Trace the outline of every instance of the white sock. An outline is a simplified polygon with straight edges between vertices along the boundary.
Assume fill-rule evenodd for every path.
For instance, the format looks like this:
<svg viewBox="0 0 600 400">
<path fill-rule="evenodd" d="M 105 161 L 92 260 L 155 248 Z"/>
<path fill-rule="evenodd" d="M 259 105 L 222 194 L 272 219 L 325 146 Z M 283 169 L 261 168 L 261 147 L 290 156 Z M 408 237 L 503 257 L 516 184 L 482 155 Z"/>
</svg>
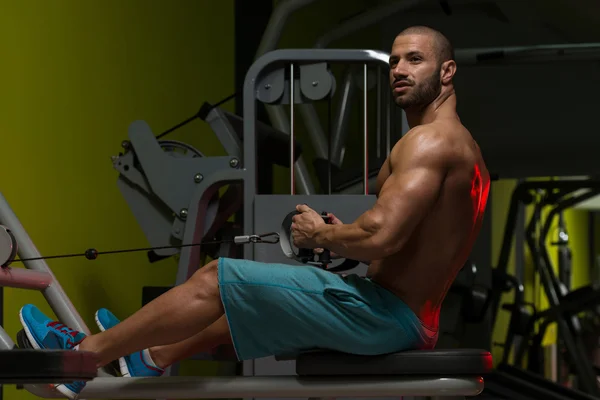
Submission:
<svg viewBox="0 0 600 400">
<path fill-rule="evenodd" d="M 79 348 L 79 344 L 75 346 L 72 348 L 72 350 L 77 351 Z"/>
<path fill-rule="evenodd" d="M 142 355 L 145 362 L 148 366 L 155 368 L 160 369 L 154 362 L 150 354 L 148 349 L 144 349 L 142 352 Z"/>
</svg>

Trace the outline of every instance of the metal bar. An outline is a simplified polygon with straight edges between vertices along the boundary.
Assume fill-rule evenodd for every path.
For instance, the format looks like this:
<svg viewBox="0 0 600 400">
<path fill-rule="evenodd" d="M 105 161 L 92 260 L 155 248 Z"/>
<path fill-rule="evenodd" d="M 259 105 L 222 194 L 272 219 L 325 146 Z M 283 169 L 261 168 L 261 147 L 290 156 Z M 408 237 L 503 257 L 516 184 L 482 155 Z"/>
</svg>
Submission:
<svg viewBox="0 0 600 400">
<path fill-rule="evenodd" d="M 368 87 L 368 67 L 366 62 L 363 66 L 363 116 L 364 120 L 363 131 L 363 150 L 364 174 L 363 179 L 364 189 L 364 193 L 366 196 L 369 192 L 368 183 L 369 178 L 368 151 Z"/>
<path fill-rule="evenodd" d="M 595 372 L 587 354 L 585 347 L 576 333 L 576 329 L 571 318 L 566 318 L 561 314 L 556 320 L 562 340 L 577 373 L 580 390 L 585 392 L 594 396 L 600 396 L 600 391 L 597 385 L 597 378 Z M 551 267 L 550 258 L 545 247 L 541 242 L 543 235 L 538 242 L 539 249 L 538 256 L 533 258 L 534 262 L 537 265 L 541 280 L 551 308 L 559 305 L 559 294 L 554 290 L 553 283 L 553 276 L 550 271 Z"/>
<path fill-rule="evenodd" d="M 376 109 L 376 153 L 377 159 L 381 158 L 381 138 L 382 134 L 381 129 L 381 114 L 382 116 L 381 107 L 382 103 L 381 92 L 381 66 L 377 66 L 376 71 L 376 94 L 377 98 Z"/>
<path fill-rule="evenodd" d="M 273 11 L 257 50 L 256 57 L 257 59 L 268 53 L 276 48 L 278 44 L 284 28 L 291 14 L 299 9 L 308 6 L 316 0 L 281 0 Z M 297 181 L 298 191 L 303 194 L 314 194 L 315 190 L 314 186 L 310 180 L 310 175 L 303 159 L 299 158 L 294 166 L 297 177 Z M 288 125 L 286 111 L 280 106 L 265 106 L 268 115 L 273 127 L 283 132 L 287 132 Z"/>
<path fill-rule="evenodd" d="M 265 54 L 254 62 L 247 72 L 244 84 L 244 160 L 243 164 L 248 174 L 246 179 L 248 183 L 244 185 L 244 224 L 245 234 L 250 234 L 253 226 L 253 203 L 256 192 L 254 185 L 256 178 L 255 164 L 256 160 L 256 105 L 255 93 L 256 81 L 260 73 L 269 66 L 276 63 L 309 61 L 307 62 L 321 62 L 372 63 L 388 66 L 389 55 L 385 52 L 374 50 L 337 49 L 330 50 L 318 49 L 279 49 Z M 248 252 L 245 258 L 253 259 L 253 246 L 246 246 L 244 250 Z M 303 166 L 300 158 L 296 163 L 296 167 Z M 289 123 L 282 126 L 284 131 L 289 127 Z M 302 175 L 296 177 L 303 179 Z"/>
<path fill-rule="evenodd" d="M 20 268 L 10 268 L 0 268 L 0 286 L 25 289 L 38 290 L 42 291 L 47 288 L 54 281 L 51 275 L 45 272 L 31 270 Z"/>
<path fill-rule="evenodd" d="M 489 64 L 493 63 L 514 62 L 536 62 L 557 61 L 578 59 L 585 60 L 600 59 L 600 43 L 582 43 L 580 44 L 559 44 L 528 46 L 500 47 L 457 49 L 455 49 L 455 60 L 462 65 Z"/>
<path fill-rule="evenodd" d="M 560 201 L 557 206 L 552 209 L 546 219 L 542 232 L 541 236 L 545 238 L 548 234 L 554 217 L 565 209 L 573 207 L 578 204 L 596 196 L 600 194 L 600 189 L 596 188 L 590 189 L 590 191 L 570 197 Z"/>
<path fill-rule="evenodd" d="M 294 195 L 295 191 L 294 166 L 295 161 L 294 160 L 294 121 L 294 111 L 295 93 L 294 88 L 295 84 L 294 71 L 294 65 L 292 62 L 290 65 L 290 127 L 289 125 L 290 133 L 290 153 L 291 157 L 290 168 L 290 194 Z"/>
<path fill-rule="evenodd" d="M 364 190 L 364 184 L 361 180 L 355 184 L 350 185 L 344 188 L 337 193 L 340 194 L 347 194 L 345 195 L 354 194 L 362 194 Z M 375 191 L 376 187 L 376 177 L 371 177 L 369 180 L 369 193 L 373 193 Z"/>
<path fill-rule="evenodd" d="M 78 398 L 93 399 L 147 399 L 166 398 L 189 399 L 212 398 L 283 398 L 332 397 L 431 396 L 441 395 L 448 396 L 477 396 L 484 388 L 483 377 L 407 377 L 390 375 L 386 376 L 324 377 L 274 376 L 194 377 L 187 376 L 167 377 L 97 378 L 87 383 Z M 65 397 L 43 385 L 25 385 L 27 390 L 39 397 L 48 398 Z"/>
<path fill-rule="evenodd" d="M 538 267 L 538 271 L 549 302 L 551 307 L 557 307 L 560 305 L 561 293 L 558 279 L 552 269 L 552 264 L 546 244 L 546 240 L 552 221 L 557 214 L 566 209 L 597 195 L 598 191 L 592 190 L 581 195 L 575 196 L 562 201 L 549 212 L 541 231 L 537 243 L 539 257 L 535 257 L 534 261 Z M 559 315 L 556 321 L 564 344 L 574 365 L 578 372 L 578 377 L 582 390 L 593 395 L 600 395 L 600 391 L 597 385 L 597 380 L 595 372 L 592 365 L 587 356 L 585 347 L 576 333 L 576 329 L 571 317 L 567 318 L 563 315 Z"/>
<path fill-rule="evenodd" d="M 324 131 L 319 119 L 317 112 L 310 102 L 305 104 L 300 104 L 296 105 L 305 124 L 307 132 L 312 142 L 316 157 L 324 159 L 327 157 L 328 150 L 328 146 Z"/>
<path fill-rule="evenodd" d="M 524 232 L 524 236 L 525 242 L 530 251 L 532 261 L 534 262 L 534 268 L 538 269 L 539 265 L 538 264 L 540 256 L 536 246 L 535 235 L 535 228 L 540 217 L 542 207 L 540 202 L 536 202 L 529 221 Z M 528 330 L 530 334 L 523 339 L 516 347 L 514 354 L 515 354 L 513 363 L 518 366 L 522 365 L 531 337 L 536 337 L 532 335 L 535 325 L 535 319 L 531 318 L 528 324 Z M 548 320 L 543 321 L 541 327 L 537 330 L 545 329 L 548 323 Z M 503 274 L 507 274 L 505 270 Z M 515 299 L 515 306 L 517 303 Z"/>
<path fill-rule="evenodd" d="M 301 155 L 296 159 L 295 170 L 295 188 L 297 193 L 304 194 L 315 194 L 315 189 L 310 177 L 309 171 L 302 155 Z"/>
<path fill-rule="evenodd" d="M 207 115 L 204 121 L 208 123 L 211 128 L 216 135 L 228 156 L 240 158 L 242 145 L 241 142 L 229 120 L 227 115 L 232 115 L 234 119 L 238 117 L 225 110 L 215 107 Z"/>
<path fill-rule="evenodd" d="M 268 64 L 287 61 L 288 62 L 294 61 L 323 62 L 331 61 L 336 62 L 354 62 L 358 63 L 371 62 L 376 62 L 389 69 L 389 54 L 381 51 L 371 50 L 335 49 L 331 50 L 317 49 L 279 49 L 270 52 L 257 59 L 250 69 L 246 77 L 246 82 L 249 76 L 257 77 L 259 72 L 263 70 Z M 296 167 L 295 172 L 298 185 L 297 190 L 302 194 L 315 194 L 315 189 L 309 178 L 308 170 L 301 158 L 296 161 Z M 290 133 L 289 128 L 290 124 L 285 111 L 281 106 L 271 106 L 267 105 L 265 106 L 274 127 L 281 131 Z M 307 104 L 306 107 L 312 106 Z"/>
<path fill-rule="evenodd" d="M 296 161 L 295 170 L 297 186 L 298 192 L 302 194 L 315 194 L 315 188 L 313 184 L 310 180 L 310 174 L 301 155 Z M 289 119 L 284 109 L 280 106 L 275 106 L 265 105 L 266 110 L 272 123 L 273 127 L 281 131 L 289 134 Z"/>
<path fill-rule="evenodd" d="M 368 11 L 348 20 L 337 26 L 320 37 L 315 43 L 314 48 L 319 49 L 326 47 L 331 42 L 376 23 L 390 16 L 390 15 L 407 9 L 424 0 L 413 0 L 409 1 L 399 1 Z M 349 102 L 344 103 L 344 97 L 342 97 L 342 103 L 340 107 L 339 117 L 332 141 L 334 149 L 331 153 L 334 157 L 329 161 L 340 168 L 343 161 L 343 150 L 347 128 L 348 119 L 350 110 L 348 106 Z M 324 135 L 321 125 L 319 124 L 317 115 L 312 104 L 304 104 L 299 106 L 306 125 L 311 135 L 318 157 L 325 158 L 324 154 L 320 154 L 320 149 L 325 142 Z M 275 119 L 281 120 L 283 111 L 280 107 L 269 107 L 269 114 L 274 124 L 276 124 Z M 349 90 L 353 87 L 350 81 L 345 81 L 344 85 L 349 84 L 345 88 Z"/>
<path fill-rule="evenodd" d="M 600 180 L 588 179 L 581 179 L 577 180 L 551 181 L 527 181 L 517 185 L 513 192 L 505 224 L 503 239 L 496 267 L 500 271 L 506 273 L 511 250 L 512 241 L 517 222 L 518 208 L 520 202 L 527 196 L 529 191 L 537 189 L 545 190 L 560 189 L 566 190 L 591 189 L 593 188 L 600 189 Z M 491 311 L 492 328 L 495 323 L 500 301 L 501 293 L 494 292 L 490 301 Z"/>
<path fill-rule="evenodd" d="M 345 144 L 348 132 L 348 126 L 350 122 L 351 113 L 352 109 L 351 106 L 355 91 L 355 86 L 353 82 L 354 71 L 350 66 L 347 70 L 342 84 L 340 100 L 335 116 L 336 114 L 332 136 L 331 163 L 340 168 L 343 162 Z"/>
<path fill-rule="evenodd" d="M 332 149 L 332 99 L 331 94 L 327 100 L 327 132 L 328 130 L 327 138 L 327 189 L 326 194 L 331 195 L 332 193 L 332 157 L 331 153 Z"/>
<path fill-rule="evenodd" d="M 588 278 L 592 285 L 594 285 L 598 282 L 595 276 L 595 271 L 597 270 L 596 253 L 596 235 L 595 228 L 597 211 L 592 210 L 587 213 L 588 235 L 588 263 L 589 267 L 588 272 Z"/>
<path fill-rule="evenodd" d="M 510 254 L 512 237 L 516 223 L 515 223 L 518 210 L 518 204 L 528 191 L 538 189 L 543 190 L 562 189 L 567 190 L 590 189 L 600 189 L 600 180 L 588 179 L 582 179 L 578 180 L 552 181 L 527 181 L 520 184 L 515 188 L 511 197 L 511 202 L 505 225 L 504 236 L 498 262 L 496 267 L 502 267 L 505 273 Z"/>
<path fill-rule="evenodd" d="M 501 277 L 511 282 L 514 289 L 514 299 L 513 303 L 515 308 L 513 312 L 511 312 L 511 317 L 509 321 L 509 327 L 516 317 L 519 306 L 520 308 L 524 303 L 524 288 L 519 279 L 508 274 Z M 501 363 L 508 363 L 511 354 L 511 350 L 515 341 L 517 341 L 515 348 L 518 349 L 520 345 L 521 339 L 514 333 L 512 329 L 508 329 L 507 331 Z"/>
<path fill-rule="evenodd" d="M 15 349 L 16 345 L 8 333 L 4 330 L 2 326 L 0 324 L 0 349 L 5 350 L 10 350 Z"/>
<path fill-rule="evenodd" d="M 389 156 L 391 149 L 391 138 L 392 108 L 391 93 L 387 92 L 384 98 L 385 109 L 386 117 L 385 115 L 386 125 L 385 123 L 386 129 L 386 155 Z"/>
<path fill-rule="evenodd" d="M 515 275 L 519 282 L 524 282 L 524 268 L 525 256 L 523 243 L 525 242 L 524 234 L 525 226 L 525 208 L 522 202 L 518 202 L 517 211 L 515 233 Z M 523 179 L 519 179 L 518 184 L 525 182 Z"/>
<path fill-rule="evenodd" d="M 189 202 L 185 228 L 183 234 L 182 243 L 200 243 L 210 227 L 206 225 L 206 212 L 210 199 L 223 185 L 244 181 L 243 190 L 256 190 L 256 174 L 255 163 L 246 164 L 248 155 L 244 154 L 243 168 L 226 168 L 229 164 L 224 162 L 221 168 L 215 168 L 211 173 L 206 173 L 201 182 L 197 183 Z M 180 249 L 175 285 L 180 285 L 187 281 L 201 265 L 201 246 L 185 246 Z M 254 142 L 244 142 L 244 152 L 249 147 L 256 149 Z M 252 232 L 252 225 L 247 232 Z M 244 218 L 248 217 L 245 211 Z M 245 201 L 242 206 L 246 207 Z M 244 246 L 244 249 L 251 246 Z"/>
<path fill-rule="evenodd" d="M 243 234 L 248 235 L 253 234 L 254 226 L 254 204 L 256 193 L 257 180 L 256 167 L 257 163 L 256 144 L 256 125 L 257 119 L 256 100 L 256 80 L 259 74 L 264 68 L 264 66 L 256 67 L 258 61 L 255 61 L 250 67 L 245 77 L 242 97 L 243 99 L 243 150 L 244 154 L 243 161 L 243 169 L 246 175 L 243 187 Z M 242 248 L 242 257 L 249 260 L 254 260 L 254 245 L 250 244 Z M 262 57 L 269 57 L 269 53 Z"/>
<path fill-rule="evenodd" d="M 48 274 L 53 284 L 41 292 L 50 306 L 61 321 L 71 328 L 85 333 L 89 335 L 89 330 L 61 286 L 48 266 L 44 259 L 23 261 L 26 268 L 35 271 Z M 4 196 L 0 193 L 0 223 L 10 228 L 18 244 L 19 248 L 18 253 L 20 258 L 24 259 L 37 258 L 42 257 L 7 201 Z M 47 278 L 45 275 L 42 281 L 47 282 Z"/>
<path fill-rule="evenodd" d="M 256 58 L 260 57 L 266 53 L 272 51 L 277 47 L 286 23 L 291 14 L 292 14 L 299 9 L 308 6 L 316 0 L 280 0 L 274 9 L 268 22 L 264 33 L 256 53 Z"/>
<path fill-rule="evenodd" d="M 318 38 L 313 48 L 324 48 L 328 46 L 334 41 L 339 39 L 377 23 L 401 11 L 405 11 L 410 8 L 425 1 L 422 0 L 405 0 L 401 1 L 396 1 L 367 11 L 341 23 Z"/>
<path fill-rule="evenodd" d="M 597 190 L 591 190 L 582 194 L 573 196 L 560 201 L 558 205 L 553 208 L 547 216 L 541 231 L 539 241 L 539 245 L 545 255 L 547 255 L 547 249 L 545 243 L 548 234 L 554 217 L 559 214 L 564 210 L 598 195 L 600 190 L 596 189 Z M 547 273 L 553 288 L 556 293 L 556 301 L 554 298 L 550 299 L 550 294 L 548 294 L 550 303 L 557 301 L 554 305 L 558 305 L 558 300 L 561 296 L 557 293 L 561 291 L 559 278 L 554 274 L 551 265 L 551 261 L 549 256 L 546 257 L 547 265 Z"/>
</svg>

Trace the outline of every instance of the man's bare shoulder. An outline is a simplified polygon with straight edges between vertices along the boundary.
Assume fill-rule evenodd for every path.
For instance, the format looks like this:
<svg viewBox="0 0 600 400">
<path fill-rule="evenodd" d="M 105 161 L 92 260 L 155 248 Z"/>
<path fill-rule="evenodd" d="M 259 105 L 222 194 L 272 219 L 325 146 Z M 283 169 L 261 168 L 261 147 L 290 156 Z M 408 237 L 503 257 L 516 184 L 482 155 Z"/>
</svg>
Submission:
<svg viewBox="0 0 600 400">
<path fill-rule="evenodd" d="M 393 148 L 390 154 L 390 161 L 393 166 L 400 167 L 413 166 L 416 164 L 423 164 L 442 167 L 449 165 L 456 156 L 456 139 L 453 134 L 449 130 L 432 123 L 416 126 L 406 133 L 396 144 Z"/>
</svg>

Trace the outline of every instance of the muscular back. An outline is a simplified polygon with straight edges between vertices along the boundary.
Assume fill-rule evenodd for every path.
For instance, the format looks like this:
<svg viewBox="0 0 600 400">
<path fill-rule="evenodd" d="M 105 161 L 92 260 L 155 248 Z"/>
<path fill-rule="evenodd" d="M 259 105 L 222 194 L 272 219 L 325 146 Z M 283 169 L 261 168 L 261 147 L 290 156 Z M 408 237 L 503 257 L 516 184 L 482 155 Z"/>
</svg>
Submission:
<svg viewBox="0 0 600 400">
<path fill-rule="evenodd" d="M 441 305 L 452 282 L 466 261 L 479 231 L 488 195 L 490 180 L 478 146 L 468 131 L 456 119 L 446 119 L 419 126 L 406 134 L 394 147 L 379 174 L 377 182 L 378 196 L 391 175 L 413 173 L 412 154 L 421 151 L 423 142 L 435 140 L 441 143 L 434 147 L 444 151 L 423 150 L 423 157 L 439 157 L 434 162 L 444 168 L 443 178 L 430 183 L 439 187 L 432 205 L 416 225 L 405 244 L 395 253 L 371 262 L 367 275 L 376 282 L 398 295 L 417 315 L 426 326 L 437 331 Z M 420 180 L 418 185 L 428 185 L 426 181 Z"/>
</svg>

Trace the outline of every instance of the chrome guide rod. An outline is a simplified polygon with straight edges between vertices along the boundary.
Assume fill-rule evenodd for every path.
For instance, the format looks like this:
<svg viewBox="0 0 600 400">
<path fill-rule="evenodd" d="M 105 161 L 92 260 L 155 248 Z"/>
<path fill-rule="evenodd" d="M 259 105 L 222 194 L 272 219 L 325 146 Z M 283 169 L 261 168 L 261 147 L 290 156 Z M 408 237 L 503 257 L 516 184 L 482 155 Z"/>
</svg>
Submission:
<svg viewBox="0 0 600 400">
<path fill-rule="evenodd" d="M 382 125 L 381 121 L 382 109 L 381 111 L 382 101 L 381 97 L 382 95 L 381 85 L 382 77 L 381 67 L 377 65 L 376 72 L 376 89 L 377 93 L 376 114 L 377 112 L 376 120 L 377 126 L 376 130 L 376 134 L 377 158 L 379 159 L 381 156 Z"/>
<path fill-rule="evenodd" d="M 290 63 L 290 152 L 291 156 L 290 165 L 290 192 L 292 195 L 295 194 L 295 183 L 294 152 L 294 104 L 295 100 L 294 85 L 295 81 L 294 76 L 294 63 Z"/>
<path fill-rule="evenodd" d="M 367 125 L 368 121 L 368 111 L 367 92 L 368 74 L 367 76 L 368 68 L 368 64 L 364 62 L 363 67 L 363 104 L 364 130 L 363 134 L 364 144 L 363 154 L 364 164 L 364 194 L 367 195 L 369 191 L 368 190 L 368 177 L 369 173 L 368 162 L 368 129 Z"/>
<path fill-rule="evenodd" d="M 385 103 L 386 121 L 385 125 L 386 133 L 386 155 L 389 156 L 391 149 L 391 129 L 392 109 L 393 105 L 391 99 L 391 95 L 389 92 L 384 98 L 385 100 L 384 105 Z"/>
</svg>

